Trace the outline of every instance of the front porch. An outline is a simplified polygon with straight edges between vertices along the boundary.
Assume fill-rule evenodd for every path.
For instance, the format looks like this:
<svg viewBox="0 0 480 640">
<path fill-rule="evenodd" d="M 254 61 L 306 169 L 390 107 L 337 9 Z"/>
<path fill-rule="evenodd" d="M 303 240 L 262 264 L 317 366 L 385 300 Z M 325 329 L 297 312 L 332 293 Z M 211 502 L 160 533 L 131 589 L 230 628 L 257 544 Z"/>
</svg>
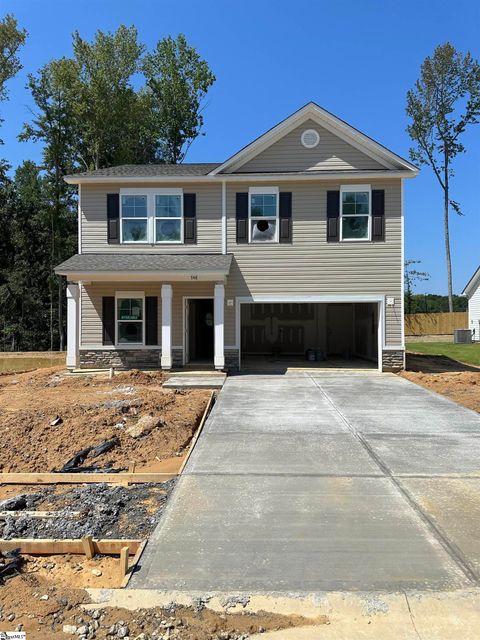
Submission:
<svg viewBox="0 0 480 640">
<path fill-rule="evenodd" d="M 123 269 L 114 273 L 110 260 L 110 268 L 87 272 L 85 268 L 90 261 L 91 255 L 74 257 L 83 263 L 83 271 L 67 269 L 69 260 L 60 267 L 59 272 L 66 275 L 70 282 L 67 287 L 68 334 L 67 347 L 67 367 L 85 369 L 113 368 L 120 369 L 159 369 L 170 370 L 189 366 L 225 370 L 225 332 L 224 328 L 225 284 L 231 260 L 230 256 L 221 255 L 201 256 L 121 256 Z M 146 272 L 144 266 L 147 258 L 154 267 L 160 257 L 168 262 L 168 268 Z M 126 272 L 124 259 L 141 258 L 143 270 L 135 269 Z M 107 256 L 117 262 L 120 256 Z"/>
</svg>

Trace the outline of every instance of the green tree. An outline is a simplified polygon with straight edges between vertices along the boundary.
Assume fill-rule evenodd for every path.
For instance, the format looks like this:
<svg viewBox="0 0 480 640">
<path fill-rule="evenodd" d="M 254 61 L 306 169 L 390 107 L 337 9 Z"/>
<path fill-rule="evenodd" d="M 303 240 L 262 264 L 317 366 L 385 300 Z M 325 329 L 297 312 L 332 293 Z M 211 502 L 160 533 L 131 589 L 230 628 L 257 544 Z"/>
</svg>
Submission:
<svg viewBox="0 0 480 640">
<path fill-rule="evenodd" d="M 454 175 L 452 164 L 455 157 L 466 150 L 460 139 L 468 125 L 477 123 L 480 112 L 480 66 L 468 52 L 465 56 L 459 52 L 448 42 L 436 48 L 432 57 L 427 57 L 421 66 L 420 77 L 416 82 L 414 88 L 407 92 L 407 114 L 411 121 L 407 128 L 409 134 L 415 145 L 409 152 L 413 161 L 431 167 L 443 192 L 443 214 L 449 305 L 449 312 L 453 311 L 453 296 L 449 222 L 450 208 L 461 215 L 460 205 L 450 197 L 450 178 Z"/>
<path fill-rule="evenodd" d="M 167 37 L 158 42 L 154 51 L 144 56 L 142 70 L 145 75 L 150 103 L 152 123 L 155 137 L 159 141 L 158 158 L 169 163 L 178 163 L 183 160 L 192 142 L 200 135 L 203 124 L 203 102 L 208 90 L 216 80 L 206 61 L 202 59 L 195 49 L 188 44 L 184 35 L 180 34 L 177 38 Z"/>
<path fill-rule="evenodd" d="M 17 21 L 13 15 L 7 14 L 0 22 L 0 102 L 5 101 L 8 95 L 6 85 L 7 81 L 15 76 L 22 67 L 18 54 L 19 49 L 25 42 L 27 35 L 26 30 L 18 28 Z M 4 160 L 0 160 L 0 172 L 5 173 L 9 166 Z M 0 126 L 3 121 L 0 117 Z M 4 143 L 0 138 L 0 144 Z"/>
<path fill-rule="evenodd" d="M 29 75 L 28 84 L 38 111 L 32 123 L 25 125 L 19 140 L 43 141 L 42 157 L 44 210 L 48 224 L 49 236 L 47 245 L 49 249 L 48 261 L 49 271 L 50 345 L 51 350 L 57 341 L 59 350 L 64 349 L 64 283 L 62 278 L 54 275 L 53 269 L 60 262 L 71 255 L 76 238 L 76 230 L 74 210 L 75 198 L 74 191 L 65 182 L 63 177 L 74 170 L 74 152 L 77 142 L 75 122 L 70 103 L 71 91 L 77 80 L 75 65 L 69 60 L 64 58 L 47 63 L 36 76 Z M 54 315 L 57 319 L 55 327 Z"/>
</svg>

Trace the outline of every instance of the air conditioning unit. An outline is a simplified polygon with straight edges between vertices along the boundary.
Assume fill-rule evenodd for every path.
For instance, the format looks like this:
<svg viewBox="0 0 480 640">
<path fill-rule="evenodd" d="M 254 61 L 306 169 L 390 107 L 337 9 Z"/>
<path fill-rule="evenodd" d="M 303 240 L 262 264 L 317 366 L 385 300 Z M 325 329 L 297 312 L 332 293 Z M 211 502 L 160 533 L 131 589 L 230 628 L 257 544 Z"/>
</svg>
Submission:
<svg viewBox="0 0 480 640">
<path fill-rule="evenodd" d="M 458 329 L 454 331 L 454 343 L 459 344 L 459 343 L 464 344 L 471 344 L 472 342 L 472 333 L 470 329 Z"/>
</svg>

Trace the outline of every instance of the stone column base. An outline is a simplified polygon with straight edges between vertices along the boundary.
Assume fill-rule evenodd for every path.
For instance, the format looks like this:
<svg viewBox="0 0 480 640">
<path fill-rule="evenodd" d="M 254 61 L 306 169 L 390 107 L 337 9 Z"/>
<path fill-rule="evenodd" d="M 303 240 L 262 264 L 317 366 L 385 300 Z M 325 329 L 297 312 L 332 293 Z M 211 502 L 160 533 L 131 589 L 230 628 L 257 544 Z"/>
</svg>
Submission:
<svg viewBox="0 0 480 640">
<path fill-rule="evenodd" d="M 239 360 L 240 354 L 238 349 L 225 349 L 224 351 L 225 363 L 224 370 L 231 373 L 239 371 Z"/>
<path fill-rule="evenodd" d="M 396 372 L 400 371 L 404 369 L 404 350 L 384 350 L 382 353 L 382 366 L 384 372 Z"/>
</svg>

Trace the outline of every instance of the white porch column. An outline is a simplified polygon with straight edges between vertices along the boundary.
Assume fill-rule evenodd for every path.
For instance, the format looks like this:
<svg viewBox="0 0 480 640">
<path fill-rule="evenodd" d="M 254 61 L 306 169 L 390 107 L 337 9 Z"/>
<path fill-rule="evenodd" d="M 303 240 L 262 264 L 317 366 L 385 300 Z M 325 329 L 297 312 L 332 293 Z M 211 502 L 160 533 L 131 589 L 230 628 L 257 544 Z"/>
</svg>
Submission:
<svg viewBox="0 0 480 640">
<path fill-rule="evenodd" d="M 162 369 L 172 369 L 172 286 L 169 284 L 163 284 L 161 288 L 162 312 L 162 340 L 161 363 Z"/>
<path fill-rule="evenodd" d="M 225 293 L 225 288 L 224 284 L 215 284 L 214 293 L 214 363 L 215 369 L 223 369 L 225 365 L 224 356 L 224 315 Z"/>
<path fill-rule="evenodd" d="M 67 303 L 67 354 L 66 363 L 67 367 L 74 368 L 78 367 L 79 361 L 79 288 L 78 284 L 68 284 L 66 289 Z"/>
</svg>

